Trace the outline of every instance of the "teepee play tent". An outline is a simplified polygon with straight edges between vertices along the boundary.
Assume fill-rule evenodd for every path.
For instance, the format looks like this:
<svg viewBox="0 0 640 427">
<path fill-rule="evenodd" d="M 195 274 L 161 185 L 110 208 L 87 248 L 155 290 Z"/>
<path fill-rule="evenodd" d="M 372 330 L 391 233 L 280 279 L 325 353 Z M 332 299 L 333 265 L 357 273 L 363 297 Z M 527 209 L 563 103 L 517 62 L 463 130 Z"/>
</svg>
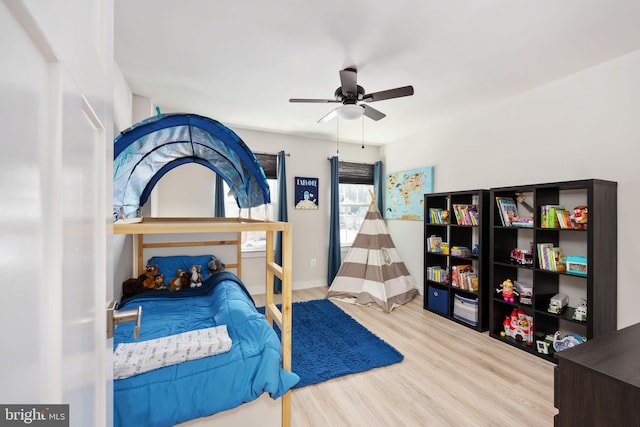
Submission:
<svg viewBox="0 0 640 427">
<path fill-rule="evenodd" d="M 400 258 L 383 219 L 374 200 L 372 201 L 362 225 L 352 245 L 330 287 L 328 293 L 328 298 L 333 298 L 357 304 L 370 306 L 388 313 L 396 307 L 411 301 L 418 292 L 404 263 Z"/>
</svg>

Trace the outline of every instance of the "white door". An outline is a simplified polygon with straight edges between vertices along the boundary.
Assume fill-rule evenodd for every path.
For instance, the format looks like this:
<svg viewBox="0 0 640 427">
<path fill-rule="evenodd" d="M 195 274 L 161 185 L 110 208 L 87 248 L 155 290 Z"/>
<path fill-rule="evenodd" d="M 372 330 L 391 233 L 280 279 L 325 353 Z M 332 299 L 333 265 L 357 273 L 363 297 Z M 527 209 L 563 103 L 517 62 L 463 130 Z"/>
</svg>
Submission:
<svg viewBox="0 0 640 427">
<path fill-rule="evenodd" d="M 110 66 L 112 62 L 112 14 L 109 0 L 77 0 L 61 2 L 2 0 L 0 5 L 0 273 L 3 305 L 0 309 L 0 335 L 3 344 L 0 353 L 0 405 L 19 404 L 27 411 L 35 405 L 68 404 L 70 426 L 111 426 L 112 412 L 110 341 L 106 339 L 105 307 L 112 294 L 111 281 L 110 220 L 112 135 Z M 0 425 L 4 420 L 5 412 L 0 412 Z"/>
</svg>

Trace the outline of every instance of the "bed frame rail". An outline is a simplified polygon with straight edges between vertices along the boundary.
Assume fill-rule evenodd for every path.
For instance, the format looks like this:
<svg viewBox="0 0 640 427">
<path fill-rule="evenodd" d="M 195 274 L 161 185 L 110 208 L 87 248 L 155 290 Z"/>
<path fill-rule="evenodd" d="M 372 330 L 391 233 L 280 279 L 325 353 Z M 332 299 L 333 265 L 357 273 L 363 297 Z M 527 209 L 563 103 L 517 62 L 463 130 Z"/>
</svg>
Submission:
<svg viewBox="0 0 640 427">
<path fill-rule="evenodd" d="M 242 260 L 241 243 L 241 231 L 266 231 L 266 251 L 265 316 L 270 325 L 275 321 L 281 332 L 282 356 L 282 368 L 291 372 L 292 288 L 292 227 L 290 223 L 284 222 L 262 221 L 243 218 L 149 218 L 145 217 L 136 221 L 116 222 L 113 226 L 113 234 L 130 234 L 134 236 L 134 267 L 136 276 L 144 267 L 144 248 L 202 246 L 237 245 L 237 260 L 235 264 L 226 263 L 228 268 L 236 268 L 238 277 L 241 277 Z M 237 239 L 191 241 L 187 242 L 144 242 L 144 234 L 229 233 L 237 233 Z M 291 390 L 282 396 L 282 427 L 289 427 L 291 422 Z M 275 276 L 282 281 L 282 301 L 280 311 L 275 303 L 273 286 Z M 277 232 L 281 233 L 282 251 L 282 260 L 280 266 L 275 260 L 274 241 Z"/>
</svg>

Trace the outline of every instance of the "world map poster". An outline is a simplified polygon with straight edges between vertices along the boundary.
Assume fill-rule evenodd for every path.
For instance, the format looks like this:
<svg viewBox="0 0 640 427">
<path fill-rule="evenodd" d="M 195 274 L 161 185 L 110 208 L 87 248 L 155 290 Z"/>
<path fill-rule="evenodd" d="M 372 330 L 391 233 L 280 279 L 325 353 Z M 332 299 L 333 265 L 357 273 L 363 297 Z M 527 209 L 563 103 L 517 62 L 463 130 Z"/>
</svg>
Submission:
<svg viewBox="0 0 640 427">
<path fill-rule="evenodd" d="M 424 220 L 424 194 L 433 192 L 434 170 L 433 166 L 401 172 L 391 173 L 386 176 L 385 219 L 418 220 Z"/>
</svg>

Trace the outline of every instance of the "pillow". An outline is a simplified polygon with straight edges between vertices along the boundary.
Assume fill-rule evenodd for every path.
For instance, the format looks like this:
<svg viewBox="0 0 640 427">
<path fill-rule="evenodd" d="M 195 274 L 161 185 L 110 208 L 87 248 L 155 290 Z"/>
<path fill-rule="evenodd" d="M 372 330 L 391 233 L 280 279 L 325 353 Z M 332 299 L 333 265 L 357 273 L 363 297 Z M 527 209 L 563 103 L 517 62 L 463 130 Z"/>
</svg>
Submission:
<svg viewBox="0 0 640 427">
<path fill-rule="evenodd" d="M 178 269 L 189 271 L 193 265 L 200 265 L 203 278 L 205 281 L 211 274 L 207 264 L 216 257 L 212 255 L 202 255 L 192 256 L 182 255 L 180 256 L 154 256 L 147 261 L 147 264 L 152 265 L 158 265 L 158 274 L 163 274 L 166 282 L 175 277 Z"/>
</svg>

